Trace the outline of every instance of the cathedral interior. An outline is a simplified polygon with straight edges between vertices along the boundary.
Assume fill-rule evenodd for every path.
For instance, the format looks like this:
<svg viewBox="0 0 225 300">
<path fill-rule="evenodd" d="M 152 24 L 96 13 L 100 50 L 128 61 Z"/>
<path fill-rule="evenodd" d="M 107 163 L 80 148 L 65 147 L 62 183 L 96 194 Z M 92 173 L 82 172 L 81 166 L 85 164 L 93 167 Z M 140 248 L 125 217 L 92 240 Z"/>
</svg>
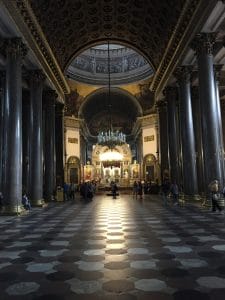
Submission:
<svg viewBox="0 0 225 300">
<path fill-rule="evenodd" d="M 0 229 L 0 277 L 1 299 L 8 300 L 58 299 L 139 300 L 147 299 L 160 300 L 217 300 L 224 299 L 225 287 L 225 201 L 222 191 L 225 184 L 224 144 L 225 136 L 225 1 L 218 0 L 0 0 Z M 179 192 L 178 203 L 173 203 L 172 189 L 167 200 L 162 189 L 165 180 L 178 186 Z M 81 186 L 88 187 L 91 182 L 96 187 L 92 202 L 81 191 Z M 149 188 L 143 195 L 134 193 L 134 182 L 139 182 L 142 187 L 147 184 Z M 216 179 L 219 184 L 216 201 L 208 186 Z M 118 186 L 118 194 L 114 200 L 110 193 L 113 182 Z M 67 197 L 68 189 L 75 184 L 75 197 Z M 25 210 L 23 200 L 25 196 L 29 198 L 31 209 Z M 215 200 L 220 213 L 214 210 Z"/>
</svg>

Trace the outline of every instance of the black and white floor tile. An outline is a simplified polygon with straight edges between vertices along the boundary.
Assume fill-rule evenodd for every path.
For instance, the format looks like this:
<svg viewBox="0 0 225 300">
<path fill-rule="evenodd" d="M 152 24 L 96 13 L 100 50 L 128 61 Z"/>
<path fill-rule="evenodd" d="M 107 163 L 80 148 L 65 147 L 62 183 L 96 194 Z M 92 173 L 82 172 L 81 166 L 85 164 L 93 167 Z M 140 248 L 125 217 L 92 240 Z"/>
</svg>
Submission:
<svg viewBox="0 0 225 300">
<path fill-rule="evenodd" d="M 122 195 L 114 200 L 107 196 L 98 196 L 90 203 L 84 204 L 79 201 L 63 203 L 55 203 L 44 209 L 33 209 L 29 215 L 18 217 L 10 217 L 0 216 L 0 300 L 24 300 L 94 299 L 117 299 L 126 300 L 130 299 L 179 300 L 192 299 L 217 300 L 224 299 L 225 285 L 225 215 L 211 212 L 193 205 L 184 207 L 172 206 L 164 207 L 161 203 L 161 199 L 156 196 L 150 196 L 141 202 L 128 195 Z"/>
</svg>

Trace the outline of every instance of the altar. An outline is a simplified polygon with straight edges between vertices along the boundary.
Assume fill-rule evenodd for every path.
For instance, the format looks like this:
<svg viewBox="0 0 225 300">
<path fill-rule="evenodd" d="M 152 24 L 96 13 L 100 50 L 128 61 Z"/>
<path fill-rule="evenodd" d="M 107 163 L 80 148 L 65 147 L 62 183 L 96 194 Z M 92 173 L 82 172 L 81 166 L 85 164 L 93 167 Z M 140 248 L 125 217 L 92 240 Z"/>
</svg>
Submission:
<svg viewBox="0 0 225 300">
<path fill-rule="evenodd" d="M 104 186 L 109 186 L 112 181 L 116 182 L 119 186 L 123 187 L 127 187 L 132 186 L 134 180 L 138 180 L 140 176 L 140 165 L 135 161 L 132 162 L 132 154 L 130 148 L 128 144 L 117 146 L 112 149 L 110 149 L 106 146 L 97 145 L 93 146 L 92 161 L 88 166 L 84 166 L 84 176 L 86 179 L 87 175 L 90 179 L 98 182 Z M 89 172 L 87 174 L 85 172 Z"/>
</svg>

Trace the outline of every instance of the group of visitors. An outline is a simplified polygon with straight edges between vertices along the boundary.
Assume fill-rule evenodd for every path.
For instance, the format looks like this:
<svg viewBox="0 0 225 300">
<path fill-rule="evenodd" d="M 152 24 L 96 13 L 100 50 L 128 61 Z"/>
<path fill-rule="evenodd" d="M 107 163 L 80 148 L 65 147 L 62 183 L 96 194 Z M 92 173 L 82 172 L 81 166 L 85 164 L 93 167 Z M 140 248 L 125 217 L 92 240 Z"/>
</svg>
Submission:
<svg viewBox="0 0 225 300">
<path fill-rule="evenodd" d="M 153 194 L 158 193 L 159 186 L 158 184 L 158 180 L 157 180 L 153 183 L 150 181 L 144 180 L 140 180 L 138 181 L 134 181 L 133 186 L 133 197 L 137 198 L 135 199 L 139 198 L 139 200 L 142 200 L 143 198 L 143 193 L 144 195 L 149 194 Z"/>
<path fill-rule="evenodd" d="M 63 189 L 64 191 L 64 200 L 66 201 L 71 200 L 75 200 L 75 194 L 77 190 L 77 188 L 76 184 L 73 182 L 69 184 L 68 183 L 64 183 Z"/>
<path fill-rule="evenodd" d="M 93 198 L 95 193 L 96 188 L 96 184 L 95 186 L 94 182 L 89 181 L 85 181 L 81 183 L 79 188 L 80 190 L 80 195 L 82 200 L 87 203 L 88 202 L 92 201 Z"/>
<path fill-rule="evenodd" d="M 164 178 L 164 179 L 161 186 L 161 193 L 164 205 L 167 206 L 168 202 L 169 195 L 171 196 L 173 203 L 173 205 L 178 205 L 179 201 L 179 188 L 175 179 L 174 181 L 173 179 L 172 184 L 168 178 Z"/>
<path fill-rule="evenodd" d="M 24 188 L 22 192 L 21 206 L 26 210 L 30 211 L 32 207 L 31 208 L 31 203 L 25 190 Z M 3 194 L 0 190 L 0 210 L 2 209 L 4 204 L 4 199 Z"/>
<path fill-rule="evenodd" d="M 175 180 L 171 183 L 170 182 L 168 178 L 165 178 L 162 183 L 161 188 L 161 193 L 164 205 L 166 206 L 168 203 L 168 199 L 170 195 L 173 201 L 173 204 L 176 205 L 179 203 L 179 188 Z M 217 210 L 222 213 L 223 213 L 222 209 L 218 201 L 221 197 L 221 193 L 225 199 L 225 187 L 222 189 L 220 189 L 219 182 L 218 180 L 213 180 L 208 186 L 209 191 L 211 200 L 212 212 L 216 212 Z"/>
<path fill-rule="evenodd" d="M 64 201 L 75 200 L 75 195 L 76 191 L 80 193 L 81 198 L 84 202 L 88 202 L 92 200 L 96 190 L 96 183 L 89 181 L 84 181 L 77 185 L 73 182 L 70 184 L 64 183 Z M 163 203 L 166 207 L 168 204 L 168 198 L 172 199 L 173 205 L 178 205 L 179 201 L 179 188 L 176 179 L 170 182 L 169 178 L 165 177 L 161 185 L 161 192 Z M 225 186 L 222 190 L 219 185 L 219 181 L 215 179 L 208 185 L 212 206 L 212 212 L 216 212 L 216 210 L 222 213 L 222 209 L 218 201 L 221 197 L 221 193 L 225 199 Z M 133 197 L 137 198 L 142 201 L 143 197 L 143 191 L 145 194 L 145 186 L 144 181 L 138 180 L 140 181 L 134 181 L 133 186 Z M 25 189 L 23 189 L 21 203 L 25 210 L 31 210 L 31 203 Z M 116 199 L 118 188 L 116 182 L 112 181 L 110 185 L 113 199 Z M 0 190 L 0 210 L 2 209 L 4 202 L 4 198 L 2 193 Z"/>
<path fill-rule="evenodd" d="M 76 184 L 73 182 L 69 184 L 68 183 L 64 183 L 63 192 L 64 190 L 64 201 L 68 201 L 70 200 L 74 201 L 76 198 L 76 192 L 80 195 L 81 201 L 88 202 L 92 200 L 96 191 L 96 183 L 95 181 L 91 181 L 85 180 L 87 181 L 83 181 L 79 184 Z"/>
<path fill-rule="evenodd" d="M 139 181 L 134 181 L 133 186 L 133 197 L 137 198 L 135 199 L 139 198 L 139 200 L 142 200 L 143 196 L 143 182 Z"/>
</svg>

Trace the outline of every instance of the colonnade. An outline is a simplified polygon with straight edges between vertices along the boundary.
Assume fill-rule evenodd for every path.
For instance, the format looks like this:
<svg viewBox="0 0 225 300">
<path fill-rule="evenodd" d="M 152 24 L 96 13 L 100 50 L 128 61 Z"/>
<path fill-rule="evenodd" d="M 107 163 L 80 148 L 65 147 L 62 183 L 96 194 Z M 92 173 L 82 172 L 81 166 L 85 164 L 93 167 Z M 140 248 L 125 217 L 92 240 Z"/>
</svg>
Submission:
<svg viewBox="0 0 225 300">
<path fill-rule="evenodd" d="M 19 213 L 21 210 L 22 191 L 26 190 L 33 205 L 41 206 L 45 200 L 51 200 L 55 190 L 57 174 L 56 171 L 56 157 L 57 155 L 59 164 L 63 165 L 61 152 L 63 152 L 63 133 L 59 133 L 57 137 L 57 149 L 55 141 L 56 137 L 55 132 L 55 124 L 63 132 L 63 105 L 58 105 L 56 92 L 46 87 L 45 82 L 45 74 L 40 70 L 26 70 L 23 66 L 23 59 L 28 50 L 20 38 L 12 38 L 10 39 L 5 39 L 1 49 L 6 59 L 5 70 L 1 71 L 1 108 L 0 123 L 1 127 L 0 146 L 0 188 L 3 194 L 3 213 Z M 57 118 L 55 114 L 57 104 Z M 60 171 L 58 167 L 58 177 Z"/>
<path fill-rule="evenodd" d="M 224 186 L 224 150 L 221 115 L 220 102 L 218 86 L 218 76 L 221 66 L 215 66 L 213 59 L 213 48 L 215 41 L 215 33 L 201 33 L 196 36 L 191 45 L 196 54 L 196 58 L 198 74 L 198 86 L 192 86 L 191 80 L 192 70 L 189 66 L 182 66 L 177 68 L 175 74 L 177 81 L 176 85 L 166 87 L 164 91 L 165 98 L 158 102 L 158 107 L 160 126 L 160 140 L 161 164 L 162 168 L 168 167 L 170 171 L 171 181 L 176 180 L 183 190 L 186 197 L 198 197 L 198 194 L 203 193 L 207 194 L 208 188 L 208 184 L 215 179 L 219 180 L 221 186 Z M 165 113 L 167 117 L 167 122 L 165 122 Z"/>
</svg>

